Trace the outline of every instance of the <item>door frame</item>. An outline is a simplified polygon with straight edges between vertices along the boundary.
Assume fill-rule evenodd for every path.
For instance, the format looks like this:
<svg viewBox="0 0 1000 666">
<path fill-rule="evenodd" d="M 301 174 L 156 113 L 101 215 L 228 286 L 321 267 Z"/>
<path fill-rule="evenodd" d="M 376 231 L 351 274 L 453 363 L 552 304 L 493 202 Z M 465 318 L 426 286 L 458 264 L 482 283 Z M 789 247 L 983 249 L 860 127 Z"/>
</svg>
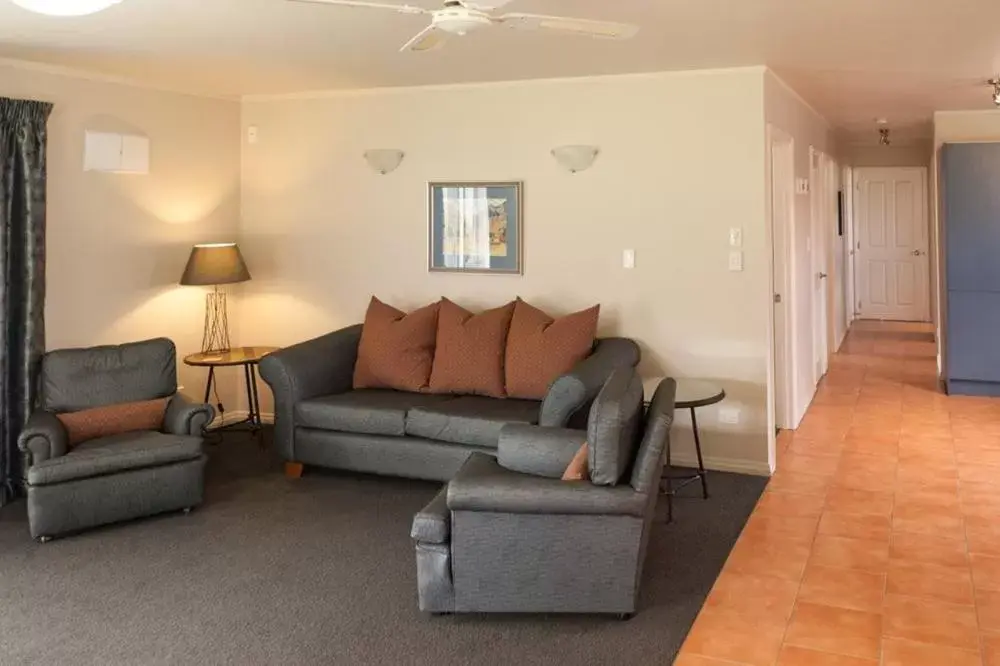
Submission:
<svg viewBox="0 0 1000 666">
<path fill-rule="evenodd" d="M 936 251 L 936 242 L 931 224 L 929 184 L 929 169 L 923 166 L 897 166 L 893 167 L 855 167 L 853 170 L 851 215 L 852 219 L 852 283 L 854 294 L 855 318 L 862 318 L 858 298 L 862 292 L 861 273 L 857 262 L 853 260 L 854 253 L 860 251 L 860 240 L 862 236 L 861 221 L 864 216 L 856 214 L 856 208 L 860 201 L 861 179 L 865 172 L 878 171 L 918 171 L 921 175 L 924 196 L 919 198 L 923 205 L 922 209 L 923 223 L 926 232 L 927 250 L 924 256 L 927 265 L 925 297 L 921 312 L 922 316 L 916 320 L 922 323 L 928 323 L 933 321 L 931 289 L 933 285 L 931 273 L 932 268 L 931 253 Z M 891 319 L 882 319 L 886 321 L 896 321 Z"/>
<path fill-rule="evenodd" d="M 845 291 L 845 299 L 846 331 L 850 328 L 857 315 L 857 297 L 855 281 L 856 269 L 856 242 L 854 205 L 855 207 L 855 169 L 850 166 L 843 167 L 844 217 L 844 231 L 846 238 L 845 275 L 842 281 L 842 287 Z"/>
<path fill-rule="evenodd" d="M 795 282 L 792 278 L 794 245 L 793 240 L 796 202 L 795 183 L 795 141 L 793 137 L 776 126 L 768 124 L 766 133 L 765 168 L 766 179 L 765 194 L 766 206 L 765 227 L 766 241 L 771 250 L 768 255 L 770 289 L 768 295 L 768 353 L 770 357 L 767 365 L 769 461 L 771 472 L 776 468 L 776 428 L 793 429 L 798 426 L 795 398 L 797 394 L 795 366 L 796 355 L 794 330 L 795 312 Z M 784 229 L 774 227 L 774 196 L 776 180 L 774 155 L 777 149 L 785 153 L 782 163 L 787 171 L 780 178 L 787 190 L 788 204 L 787 219 Z M 777 293 L 781 295 L 783 308 L 778 310 L 774 297 Z M 783 242 L 783 252 L 779 250 L 778 235 Z M 778 322 L 779 313 L 784 317 Z"/>
<path fill-rule="evenodd" d="M 830 182 L 829 173 L 832 160 L 823 152 L 810 146 L 810 179 L 811 189 L 810 203 L 811 223 L 810 270 L 812 297 L 812 345 L 811 372 L 813 387 L 817 386 L 828 370 L 829 364 L 830 337 L 829 333 L 830 315 L 830 267 L 829 263 L 830 245 L 828 217 L 828 206 Z M 821 295 L 822 299 L 817 303 L 816 295 Z"/>
</svg>

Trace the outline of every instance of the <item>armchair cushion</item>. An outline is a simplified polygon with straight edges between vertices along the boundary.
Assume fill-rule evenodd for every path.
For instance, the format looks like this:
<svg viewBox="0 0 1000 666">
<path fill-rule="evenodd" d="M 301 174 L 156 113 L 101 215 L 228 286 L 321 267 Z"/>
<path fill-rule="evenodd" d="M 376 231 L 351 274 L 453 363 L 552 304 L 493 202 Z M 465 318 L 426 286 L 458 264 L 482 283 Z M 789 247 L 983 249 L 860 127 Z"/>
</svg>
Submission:
<svg viewBox="0 0 1000 666">
<path fill-rule="evenodd" d="M 441 490 L 430 503 L 415 515 L 411 531 L 411 537 L 416 541 L 429 544 L 447 544 L 450 537 L 450 513 L 447 506 L 447 485 Z"/>
<path fill-rule="evenodd" d="M 65 455 L 69 449 L 69 438 L 65 427 L 54 413 L 45 411 L 36 411 L 29 418 L 18 439 L 19 449 L 30 456 L 29 464 L 36 464 Z"/>
<path fill-rule="evenodd" d="M 215 417 L 215 408 L 209 404 L 199 403 L 194 403 L 181 394 L 176 394 L 168 403 L 164 420 L 163 428 L 166 433 L 178 435 L 201 436 L 206 428 Z"/>
<path fill-rule="evenodd" d="M 514 472 L 505 469 L 492 457 L 478 452 L 472 454 L 448 485 L 447 504 L 450 511 L 527 514 L 602 515 L 624 515 L 642 517 L 648 505 L 648 495 L 634 491 L 630 485 L 611 487 L 594 486 L 589 482 L 570 482 Z"/>
<path fill-rule="evenodd" d="M 58 414 L 57 416 L 64 426 L 68 435 L 68 443 L 71 448 L 89 440 L 114 435 L 139 431 L 160 430 L 163 426 L 168 400 L 164 398 L 144 401 L 131 402 L 97 407 L 74 412 Z"/>
<path fill-rule="evenodd" d="M 552 478 L 561 478 L 570 462 L 581 446 L 586 445 L 586 432 L 561 428 L 550 428 L 521 424 L 510 424 L 503 427 L 500 434 L 498 449 L 498 461 L 501 466 L 512 471 Z"/>
<path fill-rule="evenodd" d="M 643 408 L 643 386 L 640 378 L 633 368 L 618 368 L 609 378 L 595 400 L 590 412 L 587 434 L 590 481 L 596 485 L 615 486 L 621 482 L 633 463 L 638 445 Z"/>
<path fill-rule="evenodd" d="M 63 456 L 32 465 L 28 470 L 27 477 L 30 486 L 41 486 L 106 475 L 130 470 L 161 466 L 173 463 L 201 458 L 203 448 L 201 437 L 179 436 L 148 432 L 127 433 L 89 440 Z"/>
</svg>

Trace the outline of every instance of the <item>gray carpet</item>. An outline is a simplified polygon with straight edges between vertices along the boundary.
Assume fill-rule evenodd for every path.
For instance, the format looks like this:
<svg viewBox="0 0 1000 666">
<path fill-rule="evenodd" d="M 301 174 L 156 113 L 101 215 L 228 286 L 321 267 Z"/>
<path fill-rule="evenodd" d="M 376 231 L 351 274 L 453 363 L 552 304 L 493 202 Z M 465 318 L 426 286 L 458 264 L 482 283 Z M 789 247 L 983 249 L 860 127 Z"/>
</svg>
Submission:
<svg viewBox="0 0 1000 666">
<path fill-rule="evenodd" d="M 414 551 L 408 536 L 411 516 L 437 492 L 436 484 L 335 473 L 313 473 L 295 482 L 284 479 L 277 463 L 238 432 L 212 448 L 206 503 L 189 516 L 170 515 L 90 532 L 39 546 L 28 537 L 23 501 L 0 510 L 0 658 L 3 664 L 290 664 L 400 665 L 537 664 L 670 664 L 765 483 L 761 478 L 715 473 L 709 477 L 713 498 L 702 501 L 692 485 L 677 502 L 675 523 L 658 525 L 651 539 L 639 614 L 627 623 L 606 617 L 526 616 L 424 616 L 416 610 Z"/>
</svg>

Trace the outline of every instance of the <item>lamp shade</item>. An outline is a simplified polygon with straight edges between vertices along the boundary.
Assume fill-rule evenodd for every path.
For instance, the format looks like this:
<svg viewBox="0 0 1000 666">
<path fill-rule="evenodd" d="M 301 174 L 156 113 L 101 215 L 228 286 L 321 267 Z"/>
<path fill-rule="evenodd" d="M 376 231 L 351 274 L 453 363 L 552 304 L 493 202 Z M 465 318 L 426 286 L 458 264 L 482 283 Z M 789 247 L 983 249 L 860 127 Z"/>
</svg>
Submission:
<svg viewBox="0 0 1000 666">
<path fill-rule="evenodd" d="M 180 281 L 181 285 L 197 286 L 230 284 L 249 281 L 251 276 L 240 251 L 236 243 L 198 244 L 193 248 L 183 275 Z"/>
</svg>

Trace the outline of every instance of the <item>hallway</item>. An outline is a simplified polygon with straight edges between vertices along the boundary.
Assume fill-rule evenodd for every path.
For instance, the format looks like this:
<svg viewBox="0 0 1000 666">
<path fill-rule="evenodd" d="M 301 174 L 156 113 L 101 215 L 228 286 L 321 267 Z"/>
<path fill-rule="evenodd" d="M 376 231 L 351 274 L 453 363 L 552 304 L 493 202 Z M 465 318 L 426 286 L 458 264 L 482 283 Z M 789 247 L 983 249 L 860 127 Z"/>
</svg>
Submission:
<svg viewBox="0 0 1000 666">
<path fill-rule="evenodd" d="M 741 536 L 677 659 L 676 666 L 1000 666 L 1000 459 L 1000 399 L 947 397 L 937 389 L 935 347 L 930 326 L 857 321 L 825 378 L 799 430 L 779 437 L 778 468 Z"/>
</svg>

